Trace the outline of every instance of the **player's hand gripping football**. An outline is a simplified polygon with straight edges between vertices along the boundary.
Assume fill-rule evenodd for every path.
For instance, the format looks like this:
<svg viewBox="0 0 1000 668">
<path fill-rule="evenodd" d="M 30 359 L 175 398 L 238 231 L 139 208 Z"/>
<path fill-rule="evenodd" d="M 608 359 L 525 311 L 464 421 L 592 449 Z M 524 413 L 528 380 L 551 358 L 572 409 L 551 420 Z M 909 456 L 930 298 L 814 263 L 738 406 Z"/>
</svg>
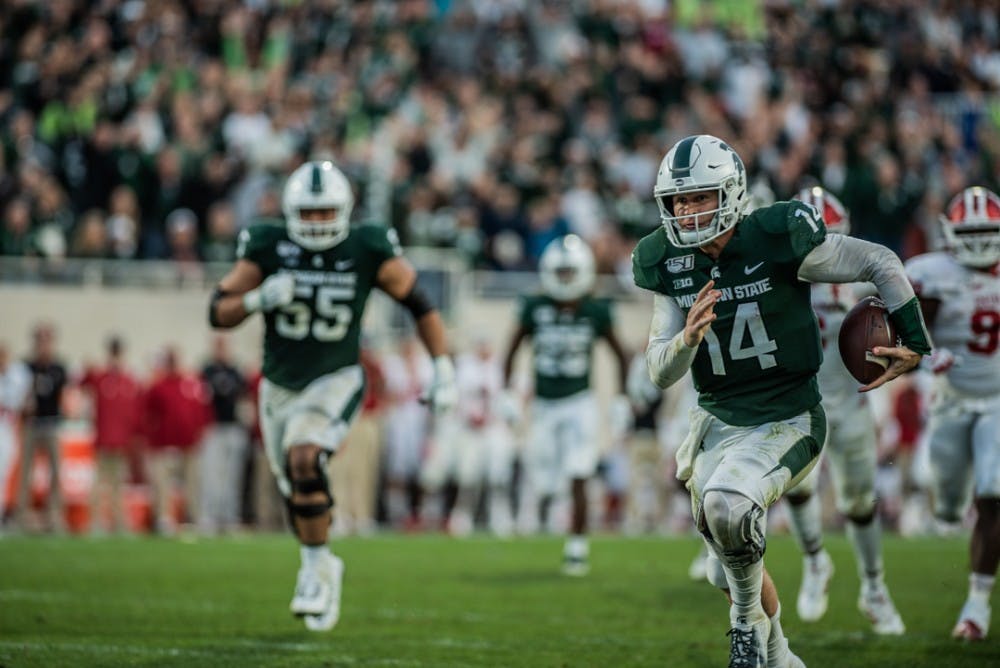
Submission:
<svg viewBox="0 0 1000 668">
<path fill-rule="evenodd" d="M 922 356 L 904 345 L 896 347 L 887 347 L 877 346 L 872 349 L 872 353 L 877 356 L 887 357 L 890 361 L 889 365 L 884 373 L 869 384 L 859 388 L 858 392 L 867 392 L 879 387 L 903 374 L 908 372 L 920 364 Z"/>
<path fill-rule="evenodd" d="M 694 302 L 687 315 L 686 323 L 683 333 L 683 340 L 685 345 L 691 348 L 697 347 L 703 339 L 708 328 L 717 317 L 714 311 L 714 307 L 721 295 L 721 291 L 713 289 L 715 283 L 711 279 L 698 293 Z"/>
</svg>

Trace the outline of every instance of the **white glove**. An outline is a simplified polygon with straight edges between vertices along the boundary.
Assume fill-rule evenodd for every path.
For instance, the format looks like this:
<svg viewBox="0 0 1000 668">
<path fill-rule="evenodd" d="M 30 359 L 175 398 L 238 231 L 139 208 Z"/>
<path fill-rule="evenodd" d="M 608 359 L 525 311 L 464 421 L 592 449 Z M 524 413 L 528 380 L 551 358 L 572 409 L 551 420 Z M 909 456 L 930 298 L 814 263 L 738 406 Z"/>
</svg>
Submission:
<svg viewBox="0 0 1000 668">
<path fill-rule="evenodd" d="M 278 307 L 284 306 L 292 302 L 295 292 L 295 280 L 293 275 L 288 273 L 270 275 L 259 287 L 244 294 L 243 299 L 244 309 L 249 313 L 260 311 L 270 311 Z"/>
<path fill-rule="evenodd" d="M 627 434 L 633 425 L 633 413 L 631 403 L 626 395 L 618 395 L 612 399 L 609 411 L 609 425 L 612 438 L 617 441 L 623 439 Z"/>
<path fill-rule="evenodd" d="M 512 390 L 507 389 L 502 391 L 498 397 L 498 411 L 503 420 L 510 425 L 518 424 L 522 417 L 522 404 L 519 396 Z"/>
<path fill-rule="evenodd" d="M 941 374 L 946 372 L 956 364 L 957 360 L 953 353 L 948 348 L 935 348 L 927 359 L 927 367 L 935 374 Z"/>
<path fill-rule="evenodd" d="M 455 381 L 455 371 L 450 356 L 442 355 L 433 359 L 433 379 L 431 384 L 424 393 L 420 400 L 429 405 L 432 411 L 436 413 L 442 413 L 451 409 L 456 405 L 458 398 L 458 391 Z"/>
</svg>

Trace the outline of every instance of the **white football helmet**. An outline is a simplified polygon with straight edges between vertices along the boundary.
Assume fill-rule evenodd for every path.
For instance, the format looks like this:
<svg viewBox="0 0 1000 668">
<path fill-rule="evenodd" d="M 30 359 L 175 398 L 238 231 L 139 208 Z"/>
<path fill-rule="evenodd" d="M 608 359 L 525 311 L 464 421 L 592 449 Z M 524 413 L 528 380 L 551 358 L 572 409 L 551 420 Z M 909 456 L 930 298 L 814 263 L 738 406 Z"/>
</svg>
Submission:
<svg viewBox="0 0 1000 668">
<path fill-rule="evenodd" d="M 812 206 L 818 211 L 825 224 L 828 233 L 850 234 L 850 221 L 848 212 L 838 198 L 821 186 L 814 186 L 810 188 L 804 188 L 797 193 L 794 198 Z"/>
<path fill-rule="evenodd" d="M 710 135 L 696 135 L 685 138 L 672 147 L 661 162 L 654 189 L 654 194 L 669 241 L 676 247 L 699 247 L 720 236 L 730 229 L 744 216 L 748 203 L 746 170 L 738 154 L 722 140 Z M 680 194 L 714 189 L 718 191 L 719 205 L 717 209 L 688 216 L 674 216 L 673 197 Z M 698 225 L 697 218 L 710 213 L 715 213 L 708 225 Z"/>
<path fill-rule="evenodd" d="M 330 161 L 313 161 L 304 163 L 291 174 L 286 182 L 282 197 L 282 208 L 286 221 L 289 237 L 304 248 L 316 251 L 328 249 L 341 242 L 348 235 L 350 215 L 354 204 L 353 190 L 344 174 Z M 336 211 L 332 218 L 320 221 L 304 221 L 301 216 L 302 210 L 332 209 Z"/>
<path fill-rule="evenodd" d="M 585 241 L 578 236 L 571 234 L 554 240 L 547 245 L 541 257 L 539 264 L 540 279 L 544 291 L 555 300 L 563 302 L 576 301 L 592 290 L 595 280 L 595 261 L 591 250 Z"/>
<path fill-rule="evenodd" d="M 950 251 L 961 264 L 977 268 L 988 268 L 1000 262 L 1000 196 L 985 187 L 968 187 L 953 198 L 940 218 L 944 236 Z"/>
</svg>

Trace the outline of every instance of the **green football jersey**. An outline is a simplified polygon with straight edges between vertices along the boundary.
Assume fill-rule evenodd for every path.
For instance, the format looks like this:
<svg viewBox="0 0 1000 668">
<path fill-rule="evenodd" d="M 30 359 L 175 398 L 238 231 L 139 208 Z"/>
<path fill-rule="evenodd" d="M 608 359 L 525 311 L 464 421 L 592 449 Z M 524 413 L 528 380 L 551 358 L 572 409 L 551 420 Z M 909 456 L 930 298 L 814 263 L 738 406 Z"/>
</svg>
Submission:
<svg viewBox="0 0 1000 668">
<path fill-rule="evenodd" d="M 394 229 L 372 224 L 353 226 L 345 239 L 334 247 L 320 251 L 311 251 L 290 240 L 284 225 L 258 224 L 243 230 L 238 237 L 237 257 L 253 262 L 260 267 L 265 278 L 275 273 L 291 273 L 295 279 L 295 298 L 290 304 L 263 314 L 265 322 L 263 366 L 262 373 L 270 381 L 293 390 L 300 390 L 317 378 L 359 362 L 361 320 L 367 299 L 375 283 L 377 273 L 385 261 L 402 253 Z"/>
<path fill-rule="evenodd" d="M 605 336 L 612 330 L 613 318 L 611 306 L 609 301 L 588 296 L 571 305 L 561 304 L 545 295 L 523 296 L 520 311 L 520 323 L 532 339 L 536 397 L 555 400 L 589 389 L 594 344 L 597 338 Z"/>
<path fill-rule="evenodd" d="M 781 202 L 757 210 L 739 222 L 717 261 L 695 248 L 677 248 L 670 243 L 662 227 L 642 239 L 633 253 L 633 272 L 636 285 L 670 297 L 687 314 L 701 288 L 712 278 L 721 296 L 714 309 L 717 316 L 698 349 L 691 369 L 701 406 L 730 425 L 748 426 L 789 418 L 814 406 L 821 400 L 815 375 L 823 358 L 818 325 L 810 301 L 810 284 L 796 278 L 803 258 L 825 239 L 826 227 L 813 208 L 798 201 Z"/>
</svg>

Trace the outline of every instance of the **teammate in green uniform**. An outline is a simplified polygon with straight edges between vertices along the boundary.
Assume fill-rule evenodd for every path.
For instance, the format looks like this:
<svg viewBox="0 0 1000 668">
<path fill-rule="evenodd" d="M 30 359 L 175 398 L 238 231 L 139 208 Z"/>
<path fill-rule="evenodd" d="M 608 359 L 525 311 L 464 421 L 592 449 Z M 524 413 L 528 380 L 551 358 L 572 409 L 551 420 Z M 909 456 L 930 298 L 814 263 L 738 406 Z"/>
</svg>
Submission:
<svg viewBox="0 0 1000 668">
<path fill-rule="evenodd" d="M 812 469 L 824 441 L 826 423 L 816 379 L 822 356 L 818 325 L 810 303 L 810 282 L 873 282 L 887 305 L 901 340 L 900 347 L 875 348 L 874 354 L 889 358 L 885 374 L 859 390 L 869 391 L 914 368 L 931 346 L 918 304 L 898 258 L 886 248 L 843 235 L 828 235 L 817 210 L 801 202 L 779 202 L 746 215 L 747 177 L 741 158 L 726 143 L 707 134 L 685 138 L 670 149 L 660 166 L 654 193 L 664 225 L 640 241 L 632 256 L 635 284 L 656 293 L 647 354 L 651 377 L 661 388 L 671 385 L 691 369 L 700 400 L 693 410 L 689 435 L 677 452 L 678 474 L 691 491 L 695 522 L 723 569 L 710 578 L 731 596 L 730 666 L 801 666 L 781 633 L 777 592 L 763 568 L 767 508 Z"/>
<path fill-rule="evenodd" d="M 333 499 L 327 477 L 327 458 L 335 452 L 357 414 L 366 381 L 359 360 L 361 318 L 370 292 L 376 286 L 410 310 L 416 322 L 417 331 L 434 360 L 434 379 L 427 391 L 427 400 L 435 410 L 445 410 L 455 403 L 454 371 L 447 350 L 445 331 L 440 315 L 415 286 L 416 272 L 402 256 L 394 230 L 376 225 L 350 226 L 354 197 L 348 180 L 330 161 L 308 162 L 293 172 L 284 188 L 282 205 L 286 225 L 257 225 L 244 230 L 238 239 L 237 262 L 214 291 L 208 314 L 213 328 L 233 328 L 255 312 L 262 312 L 265 321 L 263 375 L 259 399 L 262 431 L 270 467 L 287 502 L 293 527 L 301 547 L 301 565 L 290 610 L 305 619 L 307 629 L 321 631 L 332 629 L 339 617 L 343 562 L 330 551 L 328 541 Z"/>
<path fill-rule="evenodd" d="M 587 512 L 586 482 L 594 474 L 598 461 L 597 412 L 590 382 L 594 343 L 601 337 L 608 343 L 618 362 L 621 388 L 624 392 L 628 364 L 624 351 L 615 333 L 610 302 L 590 296 L 595 279 L 594 258 L 587 244 L 574 234 L 554 240 L 545 248 L 539 267 L 544 294 L 528 296 L 522 300 L 519 324 L 508 347 L 504 363 L 504 384 L 509 388 L 514 356 L 523 340 L 529 336 L 533 342 L 534 394 L 526 467 L 532 490 L 538 495 L 544 523 L 548 520 L 551 503 L 565 488 L 569 480 L 572 503 L 570 534 L 565 544 L 563 570 L 568 575 L 584 575 L 588 571 Z M 627 399 L 617 397 L 616 405 L 621 406 Z"/>
</svg>

